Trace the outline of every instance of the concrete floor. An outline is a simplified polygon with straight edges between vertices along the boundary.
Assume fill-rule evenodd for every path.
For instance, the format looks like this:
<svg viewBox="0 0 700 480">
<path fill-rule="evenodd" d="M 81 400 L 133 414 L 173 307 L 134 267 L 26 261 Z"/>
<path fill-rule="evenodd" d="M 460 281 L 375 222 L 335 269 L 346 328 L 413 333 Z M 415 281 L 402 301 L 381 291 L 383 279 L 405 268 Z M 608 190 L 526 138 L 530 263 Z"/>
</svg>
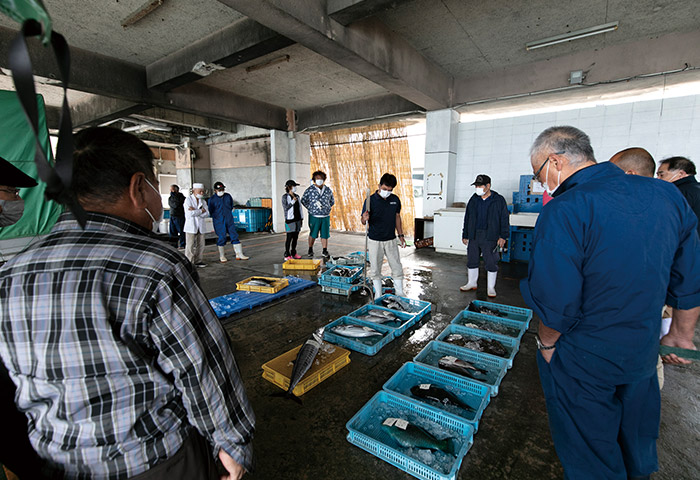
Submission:
<svg viewBox="0 0 700 480">
<path fill-rule="evenodd" d="M 356 292 L 349 298 L 323 293 L 316 287 L 275 302 L 226 318 L 223 323 L 231 338 L 238 364 L 257 418 L 254 446 L 257 461 L 256 472 L 245 477 L 253 479 L 407 479 L 409 475 L 347 442 L 345 424 L 405 362 L 409 361 L 450 323 L 451 319 L 473 299 L 486 299 L 484 271 L 477 292 L 461 293 L 457 288 L 465 282 L 465 257 L 435 253 L 433 249 L 408 248 L 402 251 L 407 296 L 432 302 L 432 314 L 372 357 L 353 352 L 349 365 L 302 397 L 303 405 L 269 395 L 280 390 L 262 378 L 262 364 L 304 342 L 313 330 L 363 305 L 368 299 Z M 464 459 L 458 478 L 489 479 L 556 479 L 564 476 L 549 434 L 545 405 L 536 366 L 534 338 L 535 318 L 524 338 L 513 367 L 504 378 L 499 393 L 486 409 L 472 448 Z M 697 454 L 700 436 L 699 364 L 688 367 L 666 367 L 666 385 L 662 393 L 662 424 L 658 446 L 661 470 L 654 479 L 700 479 L 700 458 Z M 252 275 L 282 276 L 283 234 L 250 234 L 242 236 L 245 253 L 252 259 L 219 264 L 214 244 L 206 246 L 205 259 L 210 264 L 200 271 L 202 287 L 209 298 L 235 291 L 235 282 Z M 504 264 L 499 274 L 497 303 L 526 307 L 519 293 L 518 280 L 526 275 L 526 264 Z M 333 232 L 329 248 L 333 256 L 364 249 L 364 236 Z M 306 253 L 307 236 L 301 235 L 299 252 Z"/>
</svg>

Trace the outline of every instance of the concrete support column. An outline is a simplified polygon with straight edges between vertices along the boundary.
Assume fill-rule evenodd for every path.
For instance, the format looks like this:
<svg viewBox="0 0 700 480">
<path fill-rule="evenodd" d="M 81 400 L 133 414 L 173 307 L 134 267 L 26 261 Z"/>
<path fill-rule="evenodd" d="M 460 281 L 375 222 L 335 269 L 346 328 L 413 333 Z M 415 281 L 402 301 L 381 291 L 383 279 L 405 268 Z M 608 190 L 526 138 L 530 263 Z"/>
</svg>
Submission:
<svg viewBox="0 0 700 480">
<path fill-rule="evenodd" d="M 454 200 L 454 193 L 456 170 L 457 142 L 459 115 L 457 111 L 450 109 L 427 112 L 426 125 L 426 137 L 425 152 L 423 216 L 432 216 L 436 210 L 451 206 Z"/>
<path fill-rule="evenodd" d="M 273 226 L 274 232 L 285 232 L 285 220 L 281 202 L 281 197 L 285 190 L 286 180 L 293 179 L 302 184 L 306 184 L 310 175 L 310 135 L 300 133 L 271 130 L 271 171 Z M 299 187 L 298 192 L 300 196 L 303 187 Z M 303 223 L 308 228 L 308 220 Z"/>
</svg>

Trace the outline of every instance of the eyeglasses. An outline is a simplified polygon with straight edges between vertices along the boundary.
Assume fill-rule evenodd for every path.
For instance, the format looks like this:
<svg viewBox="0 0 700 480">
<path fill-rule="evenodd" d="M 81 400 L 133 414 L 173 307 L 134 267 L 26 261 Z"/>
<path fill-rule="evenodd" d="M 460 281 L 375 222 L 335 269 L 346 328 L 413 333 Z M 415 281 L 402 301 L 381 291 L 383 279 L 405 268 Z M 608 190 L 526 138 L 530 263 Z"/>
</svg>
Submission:
<svg viewBox="0 0 700 480">
<path fill-rule="evenodd" d="M 15 195 L 19 195 L 20 190 L 17 188 L 0 188 L 0 192 L 3 192 Z"/>
<path fill-rule="evenodd" d="M 532 179 L 539 182 L 539 175 L 549 160 L 551 156 L 547 156 L 546 160 L 544 161 L 537 171 L 533 176 Z M 552 154 L 558 155 L 562 155 L 566 152 L 564 151 L 558 151 L 560 152 L 555 152 Z"/>
</svg>

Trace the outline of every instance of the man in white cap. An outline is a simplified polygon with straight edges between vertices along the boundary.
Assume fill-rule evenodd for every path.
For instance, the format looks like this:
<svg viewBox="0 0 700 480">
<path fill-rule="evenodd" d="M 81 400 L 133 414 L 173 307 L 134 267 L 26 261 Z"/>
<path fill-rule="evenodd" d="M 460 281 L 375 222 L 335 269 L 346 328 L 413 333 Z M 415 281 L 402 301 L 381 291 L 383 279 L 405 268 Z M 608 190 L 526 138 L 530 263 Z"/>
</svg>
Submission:
<svg viewBox="0 0 700 480">
<path fill-rule="evenodd" d="M 186 235 L 186 245 L 185 254 L 189 261 L 198 267 L 202 267 L 206 266 L 202 258 L 205 242 L 204 235 L 206 232 L 205 220 L 209 215 L 207 203 L 204 199 L 204 185 L 201 183 L 194 183 L 192 189 L 192 194 L 188 196 L 184 203 L 185 217 L 185 224 L 184 231 Z"/>
</svg>

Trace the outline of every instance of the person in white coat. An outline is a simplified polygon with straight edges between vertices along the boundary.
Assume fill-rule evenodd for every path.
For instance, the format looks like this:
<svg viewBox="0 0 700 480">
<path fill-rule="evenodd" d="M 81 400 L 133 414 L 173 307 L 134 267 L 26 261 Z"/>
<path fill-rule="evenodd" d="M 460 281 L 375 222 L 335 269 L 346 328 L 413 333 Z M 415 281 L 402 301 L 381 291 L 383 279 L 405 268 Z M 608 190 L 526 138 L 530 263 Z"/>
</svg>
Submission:
<svg viewBox="0 0 700 480">
<path fill-rule="evenodd" d="M 206 266 L 202 259 L 205 242 L 204 235 L 206 232 L 205 220 L 209 215 L 207 203 L 204 199 L 204 185 L 201 183 L 193 183 L 192 194 L 187 197 L 184 204 L 185 216 L 185 224 L 184 231 L 186 235 L 186 245 L 185 254 L 189 261 L 198 267 L 202 267 Z"/>
</svg>

